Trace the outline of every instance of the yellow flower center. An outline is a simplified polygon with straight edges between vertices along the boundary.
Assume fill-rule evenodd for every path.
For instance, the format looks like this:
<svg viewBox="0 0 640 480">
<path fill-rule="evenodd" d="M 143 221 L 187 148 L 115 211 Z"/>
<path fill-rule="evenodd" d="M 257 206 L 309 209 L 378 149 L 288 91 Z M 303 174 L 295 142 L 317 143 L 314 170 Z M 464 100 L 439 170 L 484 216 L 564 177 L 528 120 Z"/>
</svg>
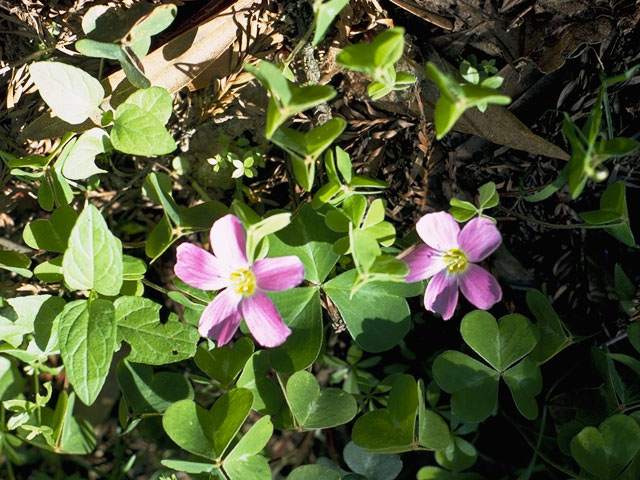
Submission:
<svg viewBox="0 0 640 480">
<path fill-rule="evenodd" d="M 236 293 L 249 296 L 253 294 L 256 288 L 256 279 L 254 273 L 249 269 L 241 269 L 234 272 L 230 274 L 230 279 L 232 283 L 232 287 Z"/>
<path fill-rule="evenodd" d="M 464 271 L 467 267 L 468 261 L 466 254 L 462 251 L 458 249 L 450 249 L 443 257 L 446 264 L 447 271 L 452 274 Z"/>
</svg>

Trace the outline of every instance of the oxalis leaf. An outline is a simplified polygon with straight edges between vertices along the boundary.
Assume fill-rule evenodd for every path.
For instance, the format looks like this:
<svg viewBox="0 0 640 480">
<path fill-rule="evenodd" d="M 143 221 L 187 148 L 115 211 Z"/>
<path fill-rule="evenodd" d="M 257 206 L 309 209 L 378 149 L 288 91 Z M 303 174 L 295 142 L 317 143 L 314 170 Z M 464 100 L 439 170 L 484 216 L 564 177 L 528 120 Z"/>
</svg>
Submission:
<svg viewBox="0 0 640 480">
<path fill-rule="evenodd" d="M 415 418 L 419 406 L 417 385 L 415 379 L 409 375 L 401 375 L 393 383 L 387 404 L 387 408 L 383 408 L 369 412 L 357 419 L 352 432 L 352 438 L 355 443 L 366 450 L 378 453 L 398 453 L 412 450 L 414 446 L 415 434 Z"/>
<path fill-rule="evenodd" d="M 222 458 L 226 449 L 246 419 L 251 408 L 253 396 L 249 390 L 239 388 L 230 391 L 219 397 L 209 411 L 201 407 L 191 400 L 182 400 L 175 403 L 166 410 L 162 422 L 164 429 L 171 439 L 182 448 L 197 455 L 214 460 Z"/>
<path fill-rule="evenodd" d="M 105 296 L 114 296 L 119 293 L 123 280 L 122 246 L 120 240 L 113 236 L 100 212 L 92 205 L 88 205 L 81 213 L 69 236 L 69 243 L 64 255 L 62 264 L 65 282 L 73 289 L 82 290 L 94 290 Z"/>
<path fill-rule="evenodd" d="M 23 239 L 26 244 L 32 248 L 62 253 L 66 250 L 71 232 L 78 216 L 74 209 L 71 206 L 65 205 L 54 210 L 54 211 L 49 219 L 38 219 L 26 226 L 23 232 Z"/>
<path fill-rule="evenodd" d="M 581 430 L 571 441 L 570 445 L 571 453 L 581 467 L 599 479 L 610 480 L 615 479 L 637 453 L 640 449 L 640 427 L 631 417 L 624 415 L 613 415 L 600 424 L 599 428 L 588 426 Z"/>
<path fill-rule="evenodd" d="M 83 122 L 93 113 L 97 110 L 104 97 L 104 90 L 99 81 L 80 69 L 63 63 L 53 62 L 35 62 L 29 67 L 29 71 L 43 99 L 52 110 L 55 115 L 66 122 L 73 124 L 79 124 Z"/>
<path fill-rule="evenodd" d="M 301 370 L 292 375 L 287 382 L 286 388 L 287 396 L 292 412 L 300 426 L 307 429 L 329 428 L 349 422 L 357 414 L 357 403 L 352 395 L 341 390 L 333 388 L 326 388 L 321 390 L 315 377 L 305 370 Z"/>
<path fill-rule="evenodd" d="M 79 300 L 68 303 L 64 308 L 60 316 L 58 330 L 60 351 L 65 367 L 66 373 L 70 382 L 81 401 L 87 405 L 91 405 L 97 397 L 105 381 L 116 344 L 116 331 L 115 310 L 111 302 L 101 299 L 93 300 Z"/>
<path fill-rule="evenodd" d="M 205 342 L 199 345 L 194 359 L 197 366 L 210 377 L 227 386 L 231 384 L 238 374 L 243 368 L 254 351 L 254 344 L 249 338 L 243 337 L 234 343 L 233 346 L 226 345 L 210 350 Z"/>
<path fill-rule="evenodd" d="M 196 351 L 196 346 L 200 336 L 197 330 L 190 325 L 176 321 L 169 320 L 165 323 L 161 323 L 159 313 L 161 306 L 147 298 L 132 296 L 121 296 L 114 302 L 117 325 L 117 342 L 125 341 L 130 344 L 132 350 L 127 359 L 132 362 L 154 365 L 161 365 L 175 362 L 193 357 Z"/>
</svg>

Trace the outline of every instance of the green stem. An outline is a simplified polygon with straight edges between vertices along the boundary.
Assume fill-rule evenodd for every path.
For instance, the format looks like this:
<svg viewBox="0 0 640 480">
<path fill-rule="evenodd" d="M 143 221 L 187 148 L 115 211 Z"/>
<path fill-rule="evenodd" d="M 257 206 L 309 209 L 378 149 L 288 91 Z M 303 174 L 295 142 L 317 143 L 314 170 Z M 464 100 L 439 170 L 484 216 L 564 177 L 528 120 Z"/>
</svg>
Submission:
<svg viewBox="0 0 640 480">
<path fill-rule="evenodd" d="M 316 26 L 316 21 L 314 17 L 314 20 L 310 26 L 307 30 L 302 38 L 294 48 L 287 58 L 284 63 L 285 69 L 289 65 L 301 50 L 308 41 L 310 37 Z"/>
<path fill-rule="evenodd" d="M 144 278 L 140 281 L 144 284 L 155 290 L 160 292 L 168 296 L 169 290 L 162 287 Z"/>
<path fill-rule="evenodd" d="M 278 383 L 283 393 L 284 398 L 289 408 L 292 413 L 292 417 L 294 424 L 294 426 L 297 430 L 299 426 L 296 418 L 288 398 L 281 374 L 278 372 L 276 372 L 276 377 L 278 381 Z"/>
<path fill-rule="evenodd" d="M 34 378 L 34 390 L 35 388 L 34 398 L 36 401 L 36 414 L 37 422 L 39 426 L 42 424 L 41 413 L 41 409 L 37 400 L 35 396 L 39 394 L 40 389 L 39 376 L 39 369 L 35 365 L 33 374 Z"/>
<path fill-rule="evenodd" d="M 514 427 L 525 441 L 539 457 L 551 466 L 568 476 L 574 479 L 579 480 L 587 480 L 586 478 L 581 476 L 562 466 L 552 460 L 540 451 L 538 447 L 532 443 L 517 424 L 517 423 L 510 419 L 505 415 L 506 420 L 510 420 Z"/>
<path fill-rule="evenodd" d="M 499 205 L 495 208 L 509 215 L 524 221 L 547 228 L 556 229 L 566 229 L 564 230 L 573 229 L 602 229 L 622 225 L 626 222 L 618 222 L 599 225 L 594 225 L 586 223 L 584 224 L 570 224 L 566 225 L 549 223 L 519 213 L 515 211 Z"/>
</svg>

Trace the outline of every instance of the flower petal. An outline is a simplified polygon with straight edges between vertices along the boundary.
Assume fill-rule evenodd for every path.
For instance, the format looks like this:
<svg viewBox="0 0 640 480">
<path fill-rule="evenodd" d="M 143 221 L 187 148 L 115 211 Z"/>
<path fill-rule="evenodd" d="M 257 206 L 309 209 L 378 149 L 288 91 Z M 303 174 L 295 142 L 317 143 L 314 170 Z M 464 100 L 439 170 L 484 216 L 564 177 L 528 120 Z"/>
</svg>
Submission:
<svg viewBox="0 0 640 480">
<path fill-rule="evenodd" d="M 502 291 L 500 286 L 495 277 L 483 268 L 473 264 L 469 264 L 463 275 L 459 276 L 460 289 L 465 297 L 475 306 L 480 309 L 486 310 L 490 308 L 502 298 Z"/>
<path fill-rule="evenodd" d="M 458 297 L 458 280 L 456 276 L 448 275 L 443 271 L 436 273 L 429 283 L 425 292 L 424 303 L 427 310 L 441 314 L 444 320 L 448 320 L 452 317 L 457 305 Z"/>
<path fill-rule="evenodd" d="M 284 323 L 271 299 L 258 290 L 253 296 L 244 298 L 240 305 L 241 312 L 250 331 L 257 342 L 264 347 L 274 347 L 284 343 L 291 331 Z"/>
<path fill-rule="evenodd" d="M 248 267 L 246 256 L 246 240 L 244 228 L 239 219 L 233 215 L 229 214 L 217 220 L 213 225 L 210 232 L 210 240 L 213 252 L 220 260 L 224 262 L 233 270 Z"/>
<path fill-rule="evenodd" d="M 253 264 L 252 269 L 257 281 L 258 287 L 263 290 L 272 291 L 285 290 L 293 288 L 300 284 L 304 278 L 304 267 L 300 259 L 296 255 L 273 258 L 265 258 L 257 261 Z"/>
<path fill-rule="evenodd" d="M 230 283 L 229 276 L 230 272 L 226 264 L 207 251 L 191 243 L 183 243 L 178 246 L 176 251 L 177 261 L 174 267 L 174 273 L 179 279 L 192 286 L 204 290 L 218 290 L 227 287 Z"/>
<path fill-rule="evenodd" d="M 418 234 L 427 245 L 439 251 L 446 251 L 458 247 L 458 236 L 460 227 L 451 214 L 443 211 L 441 212 L 429 213 L 420 218 L 415 226 Z"/>
<path fill-rule="evenodd" d="M 478 262 L 483 260 L 495 251 L 500 245 L 502 241 L 501 235 L 497 227 L 491 220 L 480 217 L 476 217 L 467 223 L 463 228 L 458 237 L 459 246 L 467 256 L 468 260 L 472 262 Z"/>
<path fill-rule="evenodd" d="M 431 277 L 440 271 L 446 268 L 446 264 L 438 251 L 426 245 L 418 245 L 400 254 L 398 258 L 407 264 L 409 268 L 409 273 L 405 279 L 408 282 L 414 282 L 426 279 Z"/>
<path fill-rule="evenodd" d="M 239 310 L 239 306 L 242 296 L 237 294 L 231 289 L 225 289 L 218 294 L 208 305 L 201 315 L 198 330 L 201 335 L 216 340 L 218 346 L 226 344 L 233 336 L 239 325 L 241 318 Z"/>
</svg>

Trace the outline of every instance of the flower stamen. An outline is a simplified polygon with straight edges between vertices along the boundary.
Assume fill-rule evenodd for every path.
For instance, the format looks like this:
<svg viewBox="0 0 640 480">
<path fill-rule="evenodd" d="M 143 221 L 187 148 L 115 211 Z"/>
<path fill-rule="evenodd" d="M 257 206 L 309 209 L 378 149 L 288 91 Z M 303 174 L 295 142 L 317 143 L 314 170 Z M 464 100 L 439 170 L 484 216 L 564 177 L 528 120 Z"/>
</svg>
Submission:
<svg viewBox="0 0 640 480">
<path fill-rule="evenodd" d="M 447 265 L 446 268 L 448 273 L 453 274 L 462 272 L 467 268 L 468 262 L 467 256 L 462 250 L 458 249 L 449 249 L 443 256 L 444 260 Z"/>
<path fill-rule="evenodd" d="M 256 289 L 256 279 L 254 273 L 249 269 L 239 269 L 230 274 L 230 279 L 232 284 L 231 288 L 232 287 L 236 293 L 249 296 L 253 294 Z"/>
</svg>

